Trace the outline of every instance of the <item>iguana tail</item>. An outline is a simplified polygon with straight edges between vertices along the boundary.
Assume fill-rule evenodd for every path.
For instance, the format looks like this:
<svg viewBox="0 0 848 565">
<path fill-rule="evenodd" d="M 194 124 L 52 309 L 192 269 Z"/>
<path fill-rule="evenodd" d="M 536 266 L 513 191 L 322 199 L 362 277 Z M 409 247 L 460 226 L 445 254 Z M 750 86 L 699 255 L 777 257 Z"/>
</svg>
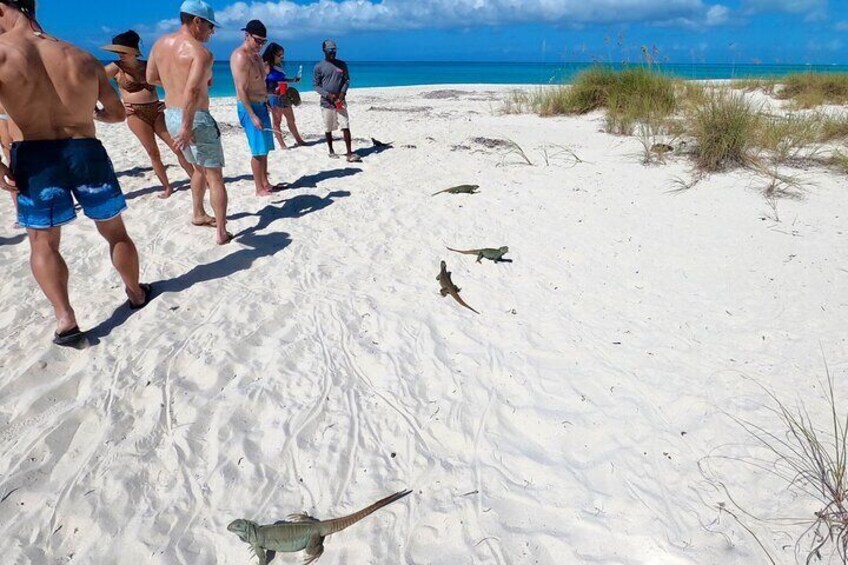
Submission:
<svg viewBox="0 0 848 565">
<path fill-rule="evenodd" d="M 474 255 L 479 254 L 481 250 L 477 249 L 473 250 L 460 250 L 447 247 L 448 250 L 459 253 L 464 254 L 469 254 Z"/>
<path fill-rule="evenodd" d="M 405 490 L 394 494 L 382 499 L 367 507 L 351 515 L 339 518 L 329 520 L 321 521 L 319 527 L 321 536 L 327 536 L 340 531 L 363 519 L 370 514 L 385 506 L 406 496 L 412 492 L 411 490 Z"/>
</svg>

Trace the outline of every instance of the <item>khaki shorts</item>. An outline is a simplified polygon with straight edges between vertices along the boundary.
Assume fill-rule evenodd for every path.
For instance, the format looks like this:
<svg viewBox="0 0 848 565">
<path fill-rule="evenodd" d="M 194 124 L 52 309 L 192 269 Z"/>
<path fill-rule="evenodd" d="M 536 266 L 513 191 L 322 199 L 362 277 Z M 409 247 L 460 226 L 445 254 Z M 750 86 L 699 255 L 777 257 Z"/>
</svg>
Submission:
<svg viewBox="0 0 848 565">
<path fill-rule="evenodd" d="M 328 133 L 340 128 L 343 129 L 349 129 L 349 119 L 347 109 L 339 110 L 335 108 L 327 108 L 321 107 L 325 132 Z"/>
</svg>

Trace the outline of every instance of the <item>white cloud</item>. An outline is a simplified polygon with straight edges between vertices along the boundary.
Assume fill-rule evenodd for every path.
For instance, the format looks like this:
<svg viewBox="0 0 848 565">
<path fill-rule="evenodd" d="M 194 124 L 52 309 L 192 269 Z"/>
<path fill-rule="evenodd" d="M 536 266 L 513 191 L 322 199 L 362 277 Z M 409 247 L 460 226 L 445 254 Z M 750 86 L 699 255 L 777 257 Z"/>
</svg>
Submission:
<svg viewBox="0 0 848 565">
<path fill-rule="evenodd" d="M 709 26 L 714 26 L 721 25 L 727 22 L 731 11 L 726 6 L 720 5 L 716 5 L 709 8 L 706 13 L 705 24 Z"/>
<path fill-rule="evenodd" d="M 828 4 L 827 0 L 744 0 L 742 4 L 743 11 L 747 13 L 755 13 L 772 11 L 773 12 L 806 13 L 825 13 Z"/>
<path fill-rule="evenodd" d="M 601 24 L 635 22 L 662 24 L 682 22 L 697 25 L 717 25 L 726 21 L 729 11 L 724 5 L 705 4 L 704 0 L 433 0 L 425 2 L 417 0 L 384 0 L 377 2 L 366 0 L 321 0 L 308 4 L 297 4 L 288 0 L 274 2 L 236 3 L 217 11 L 217 18 L 225 28 L 224 33 L 229 35 L 251 19 L 260 19 L 280 38 L 319 34 L 335 34 L 354 31 L 365 31 L 492 26 L 511 24 L 544 23 L 575 25 L 597 23 Z M 159 23 L 159 27 L 172 29 L 177 26 L 174 19 Z"/>
</svg>

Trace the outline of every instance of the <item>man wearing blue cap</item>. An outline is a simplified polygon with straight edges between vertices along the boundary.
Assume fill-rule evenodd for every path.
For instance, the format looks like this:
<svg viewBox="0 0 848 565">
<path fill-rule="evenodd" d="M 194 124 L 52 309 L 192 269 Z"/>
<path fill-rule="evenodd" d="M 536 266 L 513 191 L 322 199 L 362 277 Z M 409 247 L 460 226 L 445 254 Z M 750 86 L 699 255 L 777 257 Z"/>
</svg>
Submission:
<svg viewBox="0 0 848 565">
<path fill-rule="evenodd" d="M 269 196 L 276 188 L 268 180 L 268 153 L 274 149 L 274 144 L 271 119 L 267 101 L 268 96 L 265 80 L 265 66 L 260 51 L 267 41 L 267 28 L 260 20 L 250 20 L 242 30 L 245 34 L 244 42 L 235 49 L 231 55 L 230 64 L 238 99 L 237 106 L 238 118 L 245 131 L 252 156 L 251 164 L 257 196 Z"/>
<path fill-rule="evenodd" d="M 223 180 L 224 155 L 217 123 L 209 111 L 209 86 L 212 80 L 213 54 L 202 44 L 209 41 L 217 24 L 213 9 L 201 0 L 185 0 L 180 7 L 180 30 L 159 39 L 151 50 L 147 67 L 148 83 L 162 85 L 165 91 L 166 124 L 176 146 L 195 167 L 191 182 L 193 206 L 193 224 L 199 226 L 213 226 L 217 229 L 216 240 L 219 245 L 227 244 L 233 237 L 226 230 L 227 193 Z M 215 217 L 211 217 L 205 212 L 203 198 L 208 184 L 210 198 Z"/>
</svg>

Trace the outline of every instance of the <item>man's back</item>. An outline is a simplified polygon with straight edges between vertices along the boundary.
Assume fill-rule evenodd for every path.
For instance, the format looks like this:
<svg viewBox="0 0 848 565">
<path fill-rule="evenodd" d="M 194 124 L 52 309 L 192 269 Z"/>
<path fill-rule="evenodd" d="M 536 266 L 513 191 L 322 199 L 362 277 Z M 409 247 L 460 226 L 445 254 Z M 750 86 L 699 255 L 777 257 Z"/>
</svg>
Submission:
<svg viewBox="0 0 848 565">
<path fill-rule="evenodd" d="M 63 41 L 48 36 L 38 37 L 29 29 L 25 31 L 14 30 L 0 35 L 0 101 L 11 118 L 20 129 L 25 140 L 42 140 L 95 137 L 93 115 L 99 95 L 101 74 L 105 77 L 102 65 L 91 55 Z"/>
<path fill-rule="evenodd" d="M 193 65 L 201 65 L 196 71 L 204 74 L 201 83 L 198 109 L 205 109 L 209 107 L 208 85 L 212 75 L 212 53 L 198 41 L 187 34 L 179 31 L 162 37 L 154 44 L 148 66 L 148 79 L 161 83 L 166 93 L 165 102 L 169 108 L 183 108 L 185 103 L 185 90 Z"/>
</svg>

